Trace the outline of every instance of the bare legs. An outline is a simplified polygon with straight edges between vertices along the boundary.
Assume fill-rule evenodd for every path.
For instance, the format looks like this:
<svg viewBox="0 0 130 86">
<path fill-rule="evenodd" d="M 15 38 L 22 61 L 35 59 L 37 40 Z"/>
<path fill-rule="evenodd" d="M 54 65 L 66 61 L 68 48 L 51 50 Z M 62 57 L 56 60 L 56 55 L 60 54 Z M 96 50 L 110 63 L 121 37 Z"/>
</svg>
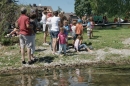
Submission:
<svg viewBox="0 0 130 86">
<path fill-rule="evenodd" d="M 25 61 L 25 47 L 23 48 L 19 48 L 21 49 L 22 61 Z"/>
<path fill-rule="evenodd" d="M 47 33 L 49 32 L 45 31 L 44 34 L 44 41 L 43 39 L 44 43 L 46 43 L 46 41 Z"/>
<path fill-rule="evenodd" d="M 56 50 L 57 38 L 52 38 L 52 43 L 53 41 L 52 45 L 53 49 L 53 55 L 56 51 Z"/>
<path fill-rule="evenodd" d="M 25 48 L 26 47 L 22 48 L 21 49 L 22 61 L 25 61 Z M 29 48 L 27 48 L 28 60 L 29 61 L 31 61 L 31 49 Z"/>
</svg>

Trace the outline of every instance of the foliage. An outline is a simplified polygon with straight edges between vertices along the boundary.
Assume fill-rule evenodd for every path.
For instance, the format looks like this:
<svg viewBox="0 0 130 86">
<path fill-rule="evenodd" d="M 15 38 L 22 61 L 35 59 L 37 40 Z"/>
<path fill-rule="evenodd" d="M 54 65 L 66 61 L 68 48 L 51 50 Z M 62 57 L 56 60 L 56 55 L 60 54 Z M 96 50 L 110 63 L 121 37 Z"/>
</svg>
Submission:
<svg viewBox="0 0 130 86">
<path fill-rule="evenodd" d="M 75 0 L 75 11 L 78 16 L 85 15 L 83 14 L 88 13 L 98 15 L 104 15 L 113 16 L 117 15 L 119 16 L 128 14 L 128 13 L 130 9 L 129 4 L 130 6 L 130 1 L 128 0 Z"/>
<path fill-rule="evenodd" d="M 1 44 L 4 45 L 10 45 L 12 43 L 10 39 L 8 38 L 2 38 L 1 40 Z"/>
<path fill-rule="evenodd" d="M 80 17 L 86 14 L 90 15 L 92 10 L 91 7 L 90 2 L 89 4 L 89 0 L 75 0 L 75 9 L 76 15 L 78 15 Z"/>
<path fill-rule="evenodd" d="M 62 10 L 58 5 L 58 10 L 57 10 L 59 14 Z"/>
<path fill-rule="evenodd" d="M 19 8 L 17 4 L 15 2 L 17 1 L 13 0 L 12 1 L 10 0 L 1 0 L 0 3 L 0 10 L 1 8 L 0 15 L 0 37 L 2 37 L 3 33 L 8 29 L 8 25 L 11 25 L 9 24 L 14 23 L 19 15 L 18 10 Z"/>
</svg>

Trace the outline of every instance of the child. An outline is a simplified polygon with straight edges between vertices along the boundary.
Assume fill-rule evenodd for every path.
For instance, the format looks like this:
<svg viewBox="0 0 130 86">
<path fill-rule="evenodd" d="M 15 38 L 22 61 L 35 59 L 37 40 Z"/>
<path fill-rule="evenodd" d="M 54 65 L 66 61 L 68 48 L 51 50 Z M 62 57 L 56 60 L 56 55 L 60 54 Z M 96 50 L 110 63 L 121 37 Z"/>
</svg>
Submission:
<svg viewBox="0 0 130 86">
<path fill-rule="evenodd" d="M 30 24 L 32 31 L 32 37 L 33 41 L 32 41 L 31 54 L 31 59 L 34 63 L 36 60 L 36 59 L 33 55 L 35 51 L 35 40 L 36 28 L 36 24 L 35 20 L 36 16 L 35 14 L 30 14 L 29 16 L 30 20 Z"/>
<path fill-rule="evenodd" d="M 15 28 L 14 27 L 13 31 L 11 31 L 8 35 L 7 33 L 7 37 L 12 37 L 20 35 L 19 34 L 19 29 Z"/>
<path fill-rule="evenodd" d="M 73 46 L 76 39 L 76 31 L 75 33 L 76 27 L 76 21 L 73 21 L 71 29 L 72 31 L 73 43 L 72 41 Z"/>
<path fill-rule="evenodd" d="M 76 33 L 76 39 L 78 35 L 82 35 L 83 31 L 82 19 L 81 21 L 81 19 L 78 19 L 76 26 L 76 31 L 75 29 Z"/>
<path fill-rule="evenodd" d="M 91 30 L 91 24 L 90 19 L 88 19 L 87 28 L 87 35 L 90 40 L 91 38 L 91 32 L 92 28 Z"/>
<path fill-rule="evenodd" d="M 59 40 L 59 49 L 58 54 L 61 54 L 62 50 L 64 51 L 64 55 L 66 55 L 66 46 L 67 40 L 66 42 L 67 36 L 64 32 L 64 28 L 62 26 L 60 29 L 60 34 L 59 32 L 57 40 Z"/>
<path fill-rule="evenodd" d="M 65 30 L 64 31 L 65 35 L 66 33 L 67 39 L 66 37 L 67 43 L 66 42 L 67 45 L 68 46 L 68 36 L 70 30 L 70 26 L 68 25 L 68 21 L 66 20 L 65 19 L 64 24 L 63 26 Z M 69 48 L 67 46 L 67 49 Z"/>
<path fill-rule="evenodd" d="M 89 52 L 93 51 L 89 49 L 89 47 L 84 44 L 82 44 L 82 41 L 83 39 L 81 35 L 78 35 L 77 40 L 76 38 L 74 46 L 77 52 L 79 52 L 81 48 L 86 48 L 84 49 Z"/>
<path fill-rule="evenodd" d="M 93 37 L 93 31 L 95 23 L 94 24 L 93 17 L 90 17 L 90 21 L 91 27 L 91 35 L 90 33 L 91 37 Z"/>
</svg>

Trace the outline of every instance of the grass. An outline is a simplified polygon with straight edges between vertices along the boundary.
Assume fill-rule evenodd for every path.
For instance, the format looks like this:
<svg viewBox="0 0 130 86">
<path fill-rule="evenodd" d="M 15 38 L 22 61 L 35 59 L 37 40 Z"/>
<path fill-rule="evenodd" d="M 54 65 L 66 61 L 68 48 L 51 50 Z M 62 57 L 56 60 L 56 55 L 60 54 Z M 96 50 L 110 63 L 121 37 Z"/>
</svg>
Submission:
<svg viewBox="0 0 130 86">
<path fill-rule="evenodd" d="M 84 30 L 83 38 L 84 38 L 83 42 L 92 42 L 92 46 L 94 47 L 94 50 L 103 49 L 105 50 L 103 51 L 108 51 L 107 47 L 109 47 L 117 49 L 130 49 L 130 47 L 126 47 L 123 43 L 122 45 L 122 41 L 130 37 L 130 28 L 126 28 L 118 27 L 116 28 L 108 28 L 94 29 L 94 33 L 93 31 L 94 37 L 92 39 L 88 39 L 86 31 Z M 21 54 L 19 52 L 19 44 L 11 46 L 4 46 L 4 47 L 0 49 L 0 68 L 12 67 L 16 66 L 14 67 L 20 67 L 21 65 Z M 76 63 L 86 60 L 94 61 L 96 57 L 96 55 L 92 54 L 78 54 L 75 52 L 71 52 L 69 56 L 57 57 L 59 56 L 54 56 L 50 54 L 48 55 L 51 57 L 53 57 L 53 62 L 60 62 L 60 61 L 64 63 L 71 62 L 69 63 L 74 62 L 78 62 Z M 36 46 L 48 47 L 42 45 L 43 41 L 43 34 L 44 33 L 41 32 L 37 33 L 36 38 Z M 115 59 L 113 58 L 117 57 L 117 58 L 121 55 L 115 54 L 108 54 L 107 56 L 106 54 L 106 58 L 105 60 Z M 46 52 L 43 53 L 41 50 L 41 52 L 37 52 L 36 50 L 35 55 L 36 56 L 39 58 L 43 57 L 43 59 L 46 55 L 45 54 Z M 36 63 L 36 65 L 40 65 L 40 66 L 44 64 L 45 63 Z M 47 37 L 47 41 L 49 42 L 50 41 L 50 37 Z M 69 39 L 69 43 L 72 43 L 71 39 L 70 41 Z M 129 56 L 128 59 L 130 58 Z"/>
<path fill-rule="evenodd" d="M 112 28 L 114 29 L 109 28 L 111 29 L 107 28 L 108 29 L 104 28 L 101 30 L 94 30 L 94 35 L 95 37 L 91 40 L 90 40 L 93 44 L 93 46 L 97 49 L 101 49 L 106 47 L 117 48 L 115 49 L 120 49 L 124 48 L 124 45 L 122 43 L 123 40 L 130 37 L 130 35 L 129 28 L 118 28 L 116 29 Z M 87 41 L 86 39 L 85 41 Z M 98 41 L 95 41 L 96 40 Z"/>
</svg>

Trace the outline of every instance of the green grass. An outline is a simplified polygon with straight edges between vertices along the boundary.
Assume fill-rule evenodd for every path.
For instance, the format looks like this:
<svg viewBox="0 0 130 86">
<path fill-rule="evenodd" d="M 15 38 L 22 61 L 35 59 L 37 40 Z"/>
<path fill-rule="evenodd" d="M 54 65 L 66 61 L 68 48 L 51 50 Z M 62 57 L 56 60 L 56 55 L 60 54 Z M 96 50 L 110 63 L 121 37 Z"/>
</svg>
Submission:
<svg viewBox="0 0 130 86">
<path fill-rule="evenodd" d="M 94 34 L 94 38 L 90 40 L 85 39 L 88 37 L 85 35 L 84 36 L 84 41 L 88 42 L 92 42 L 93 43 L 93 47 L 96 49 L 101 49 L 107 47 L 109 47 L 119 49 L 125 48 L 124 45 L 123 43 L 122 45 L 122 41 L 130 37 L 130 28 L 103 28 L 99 30 L 95 29 L 93 33 Z"/>
<path fill-rule="evenodd" d="M 120 59 L 121 55 L 119 54 L 106 54 L 105 56 L 105 60 L 115 60 Z"/>
<path fill-rule="evenodd" d="M 130 28 L 126 28 L 119 27 L 115 28 L 108 28 L 94 29 L 93 33 L 94 35 L 95 36 L 91 39 L 88 39 L 87 34 L 85 29 L 84 31 L 83 38 L 83 42 L 88 42 L 86 43 L 91 42 L 92 42 L 94 48 L 97 49 L 101 49 L 107 47 L 109 47 L 119 49 L 126 48 L 126 46 L 125 48 L 123 43 L 122 45 L 122 41 L 130 37 Z M 41 46 L 43 42 L 43 33 L 41 32 L 37 34 L 36 37 L 36 45 L 37 45 Z M 50 42 L 50 37 L 51 36 L 47 37 L 47 41 Z M 69 43 L 72 43 L 72 40 L 69 40 Z M 127 48 L 129 49 L 130 49 L 130 47 Z"/>
</svg>

